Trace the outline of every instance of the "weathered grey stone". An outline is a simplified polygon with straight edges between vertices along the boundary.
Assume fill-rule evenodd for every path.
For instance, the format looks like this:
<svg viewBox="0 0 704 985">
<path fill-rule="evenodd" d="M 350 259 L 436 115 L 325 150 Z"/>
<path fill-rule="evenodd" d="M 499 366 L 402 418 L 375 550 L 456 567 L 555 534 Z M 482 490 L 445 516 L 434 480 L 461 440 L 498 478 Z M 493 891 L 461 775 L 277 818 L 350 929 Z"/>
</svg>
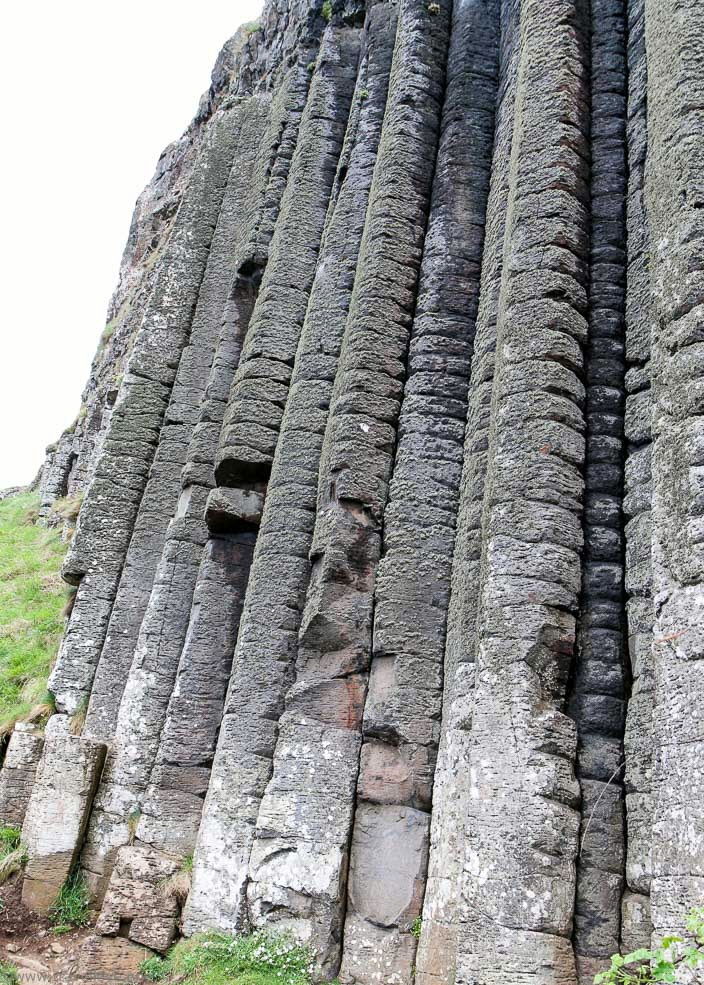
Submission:
<svg viewBox="0 0 704 985">
<path fill-rule="evenodd" d="M 52 717 L 47 725 L 43 753 L 37 772 L 22 829 L 22 842 L 26 848 L 28 858 L 22 892 L 22 901 L 31 910 L 45 914 L 54 902 L 63 884 L 71 873 L 80 851 L 94 793 L 99 782 L 105 755 L 105 745 L 71 735 L 67 716 L 57 715 Z"/>
<path fill-rule="evenodd" d="M 92 367 L 81 417 L 49 451 L 42 477 L 42 516 L 56 496 L 88 490 L 64 573 L 79 589 L 52 681 L 59 709 L 72 717 L 54 716 L 24 826 L 50 863 L 31 859 L 24 891 L 46 907 L 74 862 L 90 815 L 81 867 L 103 904 L 98 937 L 86 944 L 87 982 L 134 978 L 143 942 L 163 952 L 173 938 L 188 881 L 178 867 L 195 853 L 184 932 L 287 928 L 312 948 L 316 976 L 355 985 L 586 985 L 618 949 L 631 950 L 683 927 L 686 910 L 704 898 L 704 782 L 701 777 L 704 596 L 704 333 L 703 329 L 704 15 L 693 0 L 400 0 L 267 0 L 259 26 L 238 32 L 219 55 L 211 87 L 185 135 L 166 151 L 136 210 L 104 343 Z M 0 815 L 21 821 L 41 740 L 17 729 L 0 775 Z M 111 743 L 91 809 L 101 750 L 92 741 Z"/>
<path fill-rule="evenodd" d="M 704 12 L 698 5 L 663 7 L 645 0 L 645 26 L 647 61 L 648 157 L 645 179 L 645 199 L 651 234 L 650 277 L 653 301 L 651 368 L 653 413 L 652 495 L 652 554 L 654 618 L 653 640 L 654 700 L 653 725 L 653 774 L 652 916 L 655 938 L 682 925 L 689 909 L 700 902 L 704 885 L 704 802 L 701 765 L 704 741 L 699 713 L 689 713 L 704 694 L 704 649 L 701 642 L 704 625 L 704 557 L 701 533 L 702 505 L 692 473 L 702 462 L 701 392 L 703 367 L 698 330 L 692 331 L 694 321 L 700 319 L 704 300 L 702 167 L 704 163 L 704 121 L 698 98 L 704 84 L 704 60 L 701 49 Z"/>
<path fill-rule="evenodd" d="M 429 811 L 440 728 L 444 639 L 461 468 L 469 375 L 478 302 L 486 207 L 491 166 L 498 67 L 498 4 L 478 3 L 455 8 L 448 57 L 447 82 L 428 225 L 425 240 L 392 480 L 384 516 L 384 540 L 375 589 L 372 662 L 363 720 L 363 735 L 350 866 L 351 878 L 346 916 L 341 981 L 375 982 L 379 967 L 362 943 L 368 936 L 387 939 L 378 948 L 396 952 L 394 981 L 411 982 L 416 939 L 409 930 L 420 915 L 422 894 L 415 895 L 410 908 L 380 929 L 377 915 L 361 905 L 354 886 L 355 873 L 365 865 L 365 857 L 377 858 L 387 853 L 385 825 L 373 826 L 361 841 L 357 829 L 361 823 L 368 827 L 367 803 L 397 804 L 402 815 L 408 807 Z M 411 856 L 417 865 L 416 879 L 426 879 L 428 823 L 423 826 L 423 851 Z"/>
<path fill-rule="evenodd" d="M 214 532 L 220 530 L 244 525 L 254 527 L 259 526 L 264 504 L 264 493 L 254 489 L 249 489 L 218 487 L 209 493 L 205 509 L 205 514 L 209 529 Z"/>
<path fill-rule="evenodd" d="M 78 985 L 132 985 L 138 979 L 141 963 L 154 953 L 122 937 L 109 937 L 89 936 L 82 941 L 75 969 L 76 978 Z"/>
<path fill-rule="evenodd" d="M 124 846 L 119 851 L 99 916 L 95 924 L 95 932 L 103 936 L 124 936 L 157 952 L 166 952 L 176 935 L 179 906 L 177 900 L 168 890 L 168 880 L 179 870 L 179 861 L 142 845 Z"/>
<path fill-rule="evenodd" d="M 628 953 L 640 948 L 650 948 L 652 929 L 652 921 L 649 895 L 640 895 L 627 891 L 623 893 L 622 902 L 621 947 L 622 953 Z"/>
<path fill-rule="evenodd" d="M 467 760 L 474 676 L 475 638 L 481 537 L 479 533 L 487 459 L 488 406 L 491 396 L 499 294 L 504 243 L 510 155 L 513 137 L 513 117 L 519 48 L 517 8 L 502 5 L 499 73 L 494 145 L 479 303 L 468 399 L 468 410 L 447 622 L 447 634 L 443 665 L 443 694 L 441 734 L 435 778 L 435 807 L 432 820 L 428 883 L 423 914 L 423 929 L 417 959 L 419 985 L 454 982 L 457 968 L 458 899 L 464 862 L 464 817 L 469 775 L 463 765 Z"/>
<path fill-rule="evenodd" d="M 419 897 L 422 893 L 427 859 L 427 814 L 408 807 L 364 805 L 357 810 L 352 846 L 350 880 L 350 899 L 357 913 L 365 916 L 370 922 L 382 927 L 409 926 L 418 912 Z"/>
<path fill-rule="evenodd" d="M 423 4 L 410 0 L 401 4 L 385 120 L 371 191 L 368 214 L 323 447 L 318 487 L 318 507 L 311 551 L 311 574 L 300 632 L 295 676 L 280 723 L 273 772 L 261 805 L 251 858 L 248 903 L 256 922 L 289 921 L 314 944 L 322 974 L 336 973 L 340 959 L 339 941 L 344 910 L 348 847 L 352 824 L 365 688 L 371 655 L 372 590 L 381 548 L 380 528 L 390 480 L 393 444 L 412 318 L 413 299 L 421 260 L 423 234 L 428 212 L 449 28 L 449 9 L 442 3 L 434 14 Z M 422 104 L 413 98 L 420 84 L 425 92 Z M 428 70 L 417 74 L 422 61 Z"/>
<path fill-rule="evenodd" d="M 198 297 L 187 344 L 182 351 L 151 474 L 139 508 L 92 689 L 86 717 L 86 734 L 106 741 L 113 737 L 120 703 L 166 538 L 174 535 L 168 521 L 174 516 L 185 516 L 193 486 L 183 477 L 191 457 L 190 449 L 204 388 L 209 381 L 229 286 L 246 247 L 257 213 L 251 202 L 257 189 L 254 164 L 257 149 L 269 150 L 262 136 L 267 104 L 259 100 L 251 100 L 232 114 L 231 126 L 235 131 L 235 159 L 229 176 Z"/>
<path fill-rule="evenodd" d="M 521 5 L 522 40 L 516 100 L 517 131 L 512 155 L 505 254 L 497 331 L 496 366 L 490 430 L 488 479 L 485 493 L 476 680 L 473 713 L 463 892 L 466 909 L 460 929 L 459 975 L 486 983 L 508 980 L 513 952 L 540 982 L 570 981 L 575 975 L 571 941 L 578 826 L 578 790 L 573 771 L 576 748 L 576 725 L 563 712 L 570 667 L 579 589 L 581 532 L 552 522 L 550 505 L 580 515 L 582 488 L 584 390 L 576 373 L 581 367 L 580 345 L 586 336 L 586 212 L 581 205 L 586 193 L 586 12 L 582 3 L 554 2 Z M 569 364 L 555 360 L 557 339 L 537 353 L 531 341 L 532 318 L 547 318 L 555 292 L 570 315 L 561 328 L 576 344 Z M 519 511 L 514 529 L 492 528 L 491 515 L 503 503 L 515 503 Z M 573 204 L 555 219 L 557 174 L 561 191 Z M 545 222 L 554 229 L 546 245 Z M 567 126 L 576 137 L 561 140 Z"/>
<path fill-rule="evenodd" d="M 42 753 L 44 742 L 43 732 L 35 727 L 17 723 L 10 738 L 0 773 L 0 824 L 21 827 L 23 823 Z"/>
<path fill-rule="evenodd" d="M 63 568 L 64 576 L 79 585 L 71 617 L 50 682 L 60 710 L 72 713 L 86 702 L 106 635 L 119 580 L 156 449 L 183 348 L 188 340 L 194 308 L 232 162 L 238 129 L 233 125 L 235 112 L 224 112 L 214 121 L 179 209 L 177 222 L 140 328 L 98 462 L 81 509 L 76 534 Z M 169 480 L 173 467 L 153 473 L 153 482 L 159 487 Z"/>
<path fill-rule="evenodd" d="M 296 653 L 298 633 L 310 571 L 308 553 L 312 542 L 319 463 L 329 401 L 348 311 L 386 101 L 391 54 L 396 20 L 394 10 L 381 3 L 371 9 L 365 31 L 357 89 L 368 94 L 354 101 L 311 294 L 267 493 L 233 665 L 233 671 L 195 857 L 193 886 L 185 912 L 185 927 L 190 931 L 219 926 L 237 930 L 247 923 L 246 894 L 248 868 L 259 803 L 269 780 L 276 739 L 274 723 L 281 711 Z"/>
</svg>

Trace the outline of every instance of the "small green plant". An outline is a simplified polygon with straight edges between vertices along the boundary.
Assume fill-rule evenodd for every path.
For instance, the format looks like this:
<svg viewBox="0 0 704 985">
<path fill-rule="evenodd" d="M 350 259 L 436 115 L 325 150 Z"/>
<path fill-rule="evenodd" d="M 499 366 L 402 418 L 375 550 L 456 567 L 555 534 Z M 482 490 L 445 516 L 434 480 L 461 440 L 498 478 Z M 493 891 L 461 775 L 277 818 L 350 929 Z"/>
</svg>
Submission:
<svg viewBox="0 0 704 985">
<path fill-rule="evenodd" d="M 704 964 L 704 906 L 691 910 L 686 921 L 686 930 L 695 943 L 689 943 L 679 936 L 670 936 L 663 938 L 661 946 L 653 949 L 642 948 L 624 955 L 617 954 L 612 955 L 610 968 L 596 975 L 594 979 L 595 985 L 652 985 L 659 982 L 676 982 L 677 968 L 682 967 L 693 969 Z"/>
<path fill-rule="evenodd" d="M 308 63 L 306 67 L 308 72 L 311 73 L 315 70 L 316 64 L 316 62 L 317 61 L 313 60 Z"/>
<path fill-rule="evenodd" d="M 364 88 L 360 90 L 359 94 L 359 98 L 360 102 L 362 102 L 369 98 L 369 94 L 368 89 Z"/>
<path fill-rule="evenodd" d="M 321 10 L 322 15 L 324 19 L 328 22 L 330 22 L 332 17 L 332 0 L 324 0 Z"/>
<path fill-rule="evenodd" d="M 117 327 L 117 319 L 113 319 L 107 323 L 101 335 L 99 346 L 100 347 L 104 346 L 110 339 L 114 333 Z"/>
<path fill-rule="evenodd" d="M 171 962 L 167 959 L 155 955 L 143 961 L 140 965 L 140 972 L 146 980 L 155 982 L 164 980 L 171 972 Z"/>
<path fill-rule="evenodd" d="M 20 870 L 27 860 L 26 848 L 21 843 L 21 831 L 18 827 L 10 826 L 0 827 L 0 886 L 4 883 L 14 874 Z"/>
<path fill-rule="evenodd" d="M 14 826 L 4 826 L 0 828 L 0 855 L 5 855 L 19 847 L 21 835 L 21 828 Z"/>
<path fill-rule="evenodd" d="M 8 962 L 0 961 L 0 985 L 18 985 L 19 981 L 18 973 L 16 967 Z"/>
<path fill-rule="evenodd" d="M 416 939 L 420 939 L 421 934 L 422 930 L 422 917 L 416 917 L 411 926 L 411 933 Z"/>
<path fill-rule="evenodd" d="M 188 855 L 183 859 L 180 867 L 175 873 L 163 881 L 160 888 L 164 897 L 175 899 L 179 906 L 183 906 L 185 903 L 191 888 L 193 865 L 193 855 Z"/>
<path fill-rule="evenodd" d="M 81 735 L 86 721 L 88 706 L 88 697 L 84 696 L 78 705 L 69 722 L 69 733 L 77 737 Z"/>
<path fill-rule="evenodd" d="M 141 814 L 141 809 L 136 805 L 130 812 L 127 817 L 128 835 L 128 842 L 131 846 L 134 843 Z"/>
<path fill-rule="evenodd" d="M 66 928 L 73 928 L 86 926 L 89 922 L 89 910 L 91 897 L 80 871 L 76 871 L 65 882 L 49 912 L 49 918 L 57 932 L 66 932 Z"/>
</svg>

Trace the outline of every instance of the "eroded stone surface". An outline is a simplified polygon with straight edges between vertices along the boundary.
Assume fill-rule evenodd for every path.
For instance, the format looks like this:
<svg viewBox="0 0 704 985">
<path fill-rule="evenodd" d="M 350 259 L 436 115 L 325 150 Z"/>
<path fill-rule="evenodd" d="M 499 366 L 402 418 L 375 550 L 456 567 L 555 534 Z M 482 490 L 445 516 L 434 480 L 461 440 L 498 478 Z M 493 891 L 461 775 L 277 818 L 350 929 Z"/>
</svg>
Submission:
<svg viewBox="0 0 704 985">
<path fill-rule="evenodd" d="M 175 896 L 169 892 L 169 878 L 179 871 L 180 861 L 145 846 L 135 845 L 120 848 L 95 929 L 99 935 L 112 937 L 121 936 L 162 953 L 167 951 L 176 934 L 179 907 Z"/>
<path fill-rule="evenodd" d="M 694 0 L 400 0 L 268 0 L 259 27 L 239 33 L 224 48 L 195 121 L 165 156 L 138 205 L 111 313 L 113 332 L 91 370 L 84 418 L 51 449 L 43 477 L 43 503 L 88 485 L 65 574 L 79 589 L 51 683 L 79 738 L 54 717 L 24 825 L 33 847 L 24 894 L 44 907 L 75 860 L 90 811 L 81 865 L 104 902 L 90 973 L 99 981 L 107 960 L 129 975 L 139 952 L 122 932 L 163 951 L 175 930 L 176 910 L 158 886 L 194 850 L 193 885 L 184 912 L 185 931 L 288 928 L 312 946 L 318 974 L 354 985 L 586 985 L 618 948 L 630 950 L 681 926 L 687 909 L 704 898 L 703 659 L 702 219 L 704 15 Z M 22 819 L 41 739 L 17 731 L 6 753 L 0 795 L 7 819 Z M 111 741 L 107 767 L 90 806 L 101 753 L 88 740 Z"/>
<path fill-rule="evenodd" d="M 4 825 L 22 827 L 42 753 L 44 742 L 43 733 L 37 728 L 19 723 L 15 727 L 9 741 L 0 773 L 0 821 Z"/>
<path fill-rule="evenodd" d="M 55 715 L 47 725 L 43 752 L 22 827 L 22 842 L 26 847 L 28 857 L 23 886 L 22 901 L 30 909 L 46 913 L 53 903 L 79 856 L 94 794 L 99 781 L 105 756 L 105 745 L 70 734 L 67 716 Z"/>
</svg>

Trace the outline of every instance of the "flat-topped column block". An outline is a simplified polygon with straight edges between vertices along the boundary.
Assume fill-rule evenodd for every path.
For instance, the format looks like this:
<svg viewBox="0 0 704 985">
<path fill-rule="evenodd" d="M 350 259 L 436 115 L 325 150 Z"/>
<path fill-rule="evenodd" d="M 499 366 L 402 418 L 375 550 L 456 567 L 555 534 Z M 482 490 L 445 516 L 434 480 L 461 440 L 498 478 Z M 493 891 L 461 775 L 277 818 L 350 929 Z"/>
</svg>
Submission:
<svg viewBox="0 0 704 985">
<path fill-rule="evenodd" d="M 40 913 L 47 913 L 72 870 L 80 850 L 93 798 L 101 774 L 107 746 L 70 734 L 67 716 L 55 715 L 47 725 L 43 756 L 39 765 L 22 830 L 22 841 L 27 849 L 28 857 L 21 901 L 30 909 Z"/>
<path fill-rule="evenodd" d="M 23 723 L 17 723 L 11 736 L 0 776 L 0 823 L 7 826 L 21 826 L 24 820 L 44 744 L 43 732 L 34 726 Z"/>
</svg>

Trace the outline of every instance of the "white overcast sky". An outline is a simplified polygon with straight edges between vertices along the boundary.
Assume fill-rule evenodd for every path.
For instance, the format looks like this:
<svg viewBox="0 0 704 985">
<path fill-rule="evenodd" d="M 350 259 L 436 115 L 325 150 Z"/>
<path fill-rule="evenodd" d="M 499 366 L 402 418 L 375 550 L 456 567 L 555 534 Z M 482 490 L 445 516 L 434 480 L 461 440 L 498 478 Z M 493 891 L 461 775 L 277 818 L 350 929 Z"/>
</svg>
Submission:
<svg viewBox="0 0 704 985">
<path fill-rule="evenodd" d="M 118 273 L 135 199 L 151 177 L 161 149 L 184 130 L 195 111 L 220 47 L 239 25 L 258 16 L 263 0 L 121 0 L 116 4 L 90 0 L 6 0 L 0 6 L 0 188 L 2 216 L 0 250 L 0 488 L 30 481 L 41 463 L 44 449 L 74 419 Z"/>
</svg>

